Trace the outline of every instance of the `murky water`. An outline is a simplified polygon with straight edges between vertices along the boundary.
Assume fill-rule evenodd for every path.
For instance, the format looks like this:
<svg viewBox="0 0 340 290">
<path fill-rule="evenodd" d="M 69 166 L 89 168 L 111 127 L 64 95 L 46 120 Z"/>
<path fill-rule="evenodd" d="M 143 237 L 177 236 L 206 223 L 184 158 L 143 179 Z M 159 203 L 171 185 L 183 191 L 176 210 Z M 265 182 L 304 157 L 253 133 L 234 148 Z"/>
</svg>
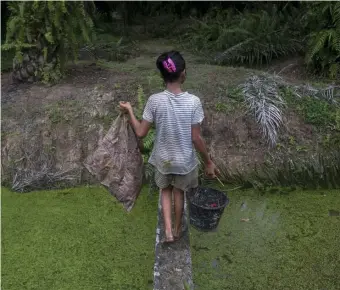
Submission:
<svg viewBox="0 0 340 290">
<path fill-rule="evenodd" d="M 199 290 L 247 289 L 295 289 L 315 289 L 340 290 L 340 191 L 318 192 L 319 191 L 307 192 L 295 191 L 288 194 L 269 193 L 262 195 L 253 191 L 245 192 L 230 192 L 230 203 L 223 215 L 217 231 L 208 233 L 197 231 L 191 227 L 191 238 L 192 254 L 195 288 Z"/>
</svg>

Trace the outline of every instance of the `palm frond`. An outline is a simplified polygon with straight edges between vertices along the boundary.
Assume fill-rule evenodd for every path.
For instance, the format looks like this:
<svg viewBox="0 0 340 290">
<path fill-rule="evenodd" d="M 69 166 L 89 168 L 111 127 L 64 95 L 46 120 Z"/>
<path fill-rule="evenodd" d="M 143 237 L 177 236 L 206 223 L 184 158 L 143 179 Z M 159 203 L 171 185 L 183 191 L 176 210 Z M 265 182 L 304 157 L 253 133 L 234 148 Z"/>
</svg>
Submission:
<svg viewBox="0 0 340 290">
<path fill-rule="evenodd" d="M 276 5 L 272 5 L 272 10 L 262 10 L 255 12 L 245 10 L 243 13 L 236 13 L 231 9 L 212 13 L 200 21 L 196 22 L 197 27 L 190 32 L 191 40 L 199 50 L 214 51 L 218 51 L 214 61 L 221 63 L 232 64 L 236 63 L 249 65 L 256 64 L 268 63 L 274 58 L 295 53 L 302 50 L 303 47 L 301 38 L 295 27 L 300 25 L 300 10 L 283 11 L 279 11 Z M 225 14 L 225 17 L 220 16 Z"/>
<path fill-rule="evenodd" d="M 306 20 L 307 24 L 306 26 L 307 30 L 311 31 L 308 36 L 307 52 L 306 57 L 306 63 L 315 70 L 323 73 L 328 72 L 329 77 L 336 79 L 340 74 L 338 67 L 338 65 L 340 54 L 340 7 L 339 2 L 325 2 L 317 2 L 309 4 L 308 5 Z"/>
<path fill-rule="evenodd" d="M 143 88 L 141 85 L 138 85 L 137 94 L 137 111 L 136 116 L 140 119 L 142 119 L 143 110 L 146 102 L 145 100 L 145 96 Z"/>
<path fill-rule="evenodd" d="M 278 130 L 282 123 L 282 108 L 284 107 L 285 103 L 280 94 L 278 83 L 273 77 L 262 75 L 252 75 L 240 86 L 246 103 L 248 107 L 249 112 L 255 116 L 256 121 L 260 127 L 264 138 L 267 140 L 270 145 L 274 146 L 277 140 Z"/>
<path fill-rule="evenodd" d="M 68 57 L 71 55 L 76 59 L 80 46 L 85 42 L 89 42 L 92 38 L 94 33 L 92 20 L 86 11 L 82 2 L 67 2 L 62 1 L 58 2 L 22 1 L 14 3 L 9 3 L 8 6 L 11 13 L 7 22 L 7 26 L 5 47 L 11 47 L 15 49 L 16 57 L 32 51 L 38 59 L 41 55 L 45 54 L 47 60 L 42 64 L 38 63 L 34 63 L 35 70 L 34 75 L 46 82 L 53 82 L 56 75 L 58 80 L 62 73 L 61 68 L 65 67 L 62 61 L 66 62 Z M 13 62 L 14 71 L 23 71 L 26 69 L 23 64 Z M 57 60 L 52 63 L 52 59 Z"/>
<path fill-rule="evenodd" d="M 143 142 L 144 146 L 144 150 L 148 152 L 150 152 L 152 150 L 155 139 L 155 130 L 153 128 L 149 131 L 148 135 L 144 138 Z"/>
<path fill-rule="evenodd" d="M 332 104 L 336 104 L 338 103 L 338 99 L 340 96 L 340 86 L 332 85 L 331 85 L 324 87 L 318 88 L 313 86 L 309 84 L 304 84 L 306 85 L 293 86 L 292 89 L 294 95 L 299 98 L 306 96 L 322 100 L 326 100 L 328 102 Z"/>
<path fill-rule="evenodd" d="M 326 42 L 326 41 L 330 36 L 330 31 L 332 30 L 324 30 L 317 33 L 316 33 L 312 35 L 312 39 L 310 45 L 310 50 L 307 54 L 306 56 L 307 58 L 307 63 L 311 62 L 314 56 L 322 49 Z"/>
</svg>

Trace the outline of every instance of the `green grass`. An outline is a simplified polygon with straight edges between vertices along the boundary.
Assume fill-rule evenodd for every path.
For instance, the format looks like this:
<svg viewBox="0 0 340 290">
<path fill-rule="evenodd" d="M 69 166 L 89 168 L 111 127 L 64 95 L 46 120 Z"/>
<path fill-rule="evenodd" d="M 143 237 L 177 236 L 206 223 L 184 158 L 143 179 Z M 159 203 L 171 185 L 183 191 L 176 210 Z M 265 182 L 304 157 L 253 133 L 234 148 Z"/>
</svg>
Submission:
<svg viewBox="0 0 340 290">
<path fill-rule="evenodd" d="M 140 54 L 138 57 L 129 59 L 123 64 L 116 62 L 98 61 L 97 65 L 115 72 L 116 73 L 130 74 L 135 78 L 137 83 L 142 85 L 146 90 L 146 94 L 152 94 L 164 89 L 164 85 L 156 66 L 156 59 L 161 53 L 175 49 L 181 51 L 187 63 L 187 78 L 182 88 L 205 99 L 208 104 L 215 101 L 215 98 L 227 98 L 232 93 L 231 89 L 235 88 L 238 84 L 242 83 L 253 70 L 237 67 L 225 67 L 209 64 L 203 59 L 192 53 L 182 50 L 181 47 L 176 46 L 173 42 L 161 39 L 145 41 L 140 43 Z"/>
<path fill-rule="evenodd" d="M 24 194 L 14 193 L 2 188 L 2 289 L 11 290 L 36 289 L 47 290 L 74 290 L 115 289 L 119 290 L 152 289 L 154 254 L 155 232 L 157 216 L 157 197 L 148 198 L 147 194 L 143 191 L 131 213 L 126 213 L 120 204 L 102 188 L 96 187 L 84 187 L 68 190 L 35 192 Z"/>
<path fill-rule="evenodd" d="M 327 125 L 331 125 L 335 124 L 335 107 L 325 101 L 309 97 L 305 97 L 298 106 L 298 110 L 302 112 L 305 122 L 319 127 L 326 127 Z"/>
<path fill-rule="evenodd" d="M 337 111 L 340 108 L 334 104 L 331 104 L 327 101 L 323 99 L 318 99 L 313 97 L 307 96 L 303 96 L 303 98 L 298 98 L 294 95 L 290 89 L 285 89 L 282 93 L 289 106 L 294 109 L 297 113 L 303 117 L 305 123 L 313 125 L 319 128 L 333 127 L 337 129 Z"/>
<path fill-rule="evenodd" d="M 253 191 L 241 192 L 230 192 L 230 204 L 225 211 L 217 232 L 204 233 L 191 229 L 191 241 L 194 279 L 197 289 L 221 290 L 270 289 L 280 290 L 285 289 L 303 290 L 308 289 L 322 289 L 333 290 L 340 289 L 340 216 L 329 216 L 329 210 L 340 210 L 340 190 L 332 191 L 294 192 L 288 193 L 284 191 L 268 193 L 261 195 Z M 248 222 L 240 221 L 249 218 Z"/>
</svg>

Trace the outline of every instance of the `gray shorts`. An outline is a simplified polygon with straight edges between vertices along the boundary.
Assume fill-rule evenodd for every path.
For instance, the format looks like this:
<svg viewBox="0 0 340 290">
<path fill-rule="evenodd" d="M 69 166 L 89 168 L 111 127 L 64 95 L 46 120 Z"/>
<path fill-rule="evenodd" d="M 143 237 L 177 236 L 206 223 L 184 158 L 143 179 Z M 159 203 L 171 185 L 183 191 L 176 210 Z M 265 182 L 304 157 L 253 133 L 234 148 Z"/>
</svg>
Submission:
<svg viewBox="0 0 340 290">
<path fill-rule="evenodd" d="M 172 186 L 181 190 L 186 191 L 190 189 L 191 188 L 196 188 L 198 185 L 198 174 L 199 170 L 198 165 L 194 170 L 189 173 L 185 175 L 179 175 L 171 174 L 165 175 L 161 173 L 156 169 L 155 172 L 155 182 L 158 188 L 163 189 Z"/>
</svg>

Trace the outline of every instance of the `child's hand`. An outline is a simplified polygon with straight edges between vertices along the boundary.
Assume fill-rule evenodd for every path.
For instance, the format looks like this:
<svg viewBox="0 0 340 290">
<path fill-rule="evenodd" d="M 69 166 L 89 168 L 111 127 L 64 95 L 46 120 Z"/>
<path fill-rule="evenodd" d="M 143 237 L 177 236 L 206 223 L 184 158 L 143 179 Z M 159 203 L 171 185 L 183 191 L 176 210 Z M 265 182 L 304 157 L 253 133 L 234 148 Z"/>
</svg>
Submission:
<svg viewBox="0 0 340 290">
<path fill-rule="evenodd" d="M 215 165 L 212 161 L 211 161 L 206 164 L 205 165 L 205 175 L 206 173 L 207 177 L 212 178 L 216 178 L 216 175 L 220 174 L 219 173 L 219 171 Z"/>
<path fill-rule="evenodd" d="M 128 112 L 132 111 L 132 107 L 130 103 L 131 102 L 119 102 L 120 109 Z"/>
</svg>

